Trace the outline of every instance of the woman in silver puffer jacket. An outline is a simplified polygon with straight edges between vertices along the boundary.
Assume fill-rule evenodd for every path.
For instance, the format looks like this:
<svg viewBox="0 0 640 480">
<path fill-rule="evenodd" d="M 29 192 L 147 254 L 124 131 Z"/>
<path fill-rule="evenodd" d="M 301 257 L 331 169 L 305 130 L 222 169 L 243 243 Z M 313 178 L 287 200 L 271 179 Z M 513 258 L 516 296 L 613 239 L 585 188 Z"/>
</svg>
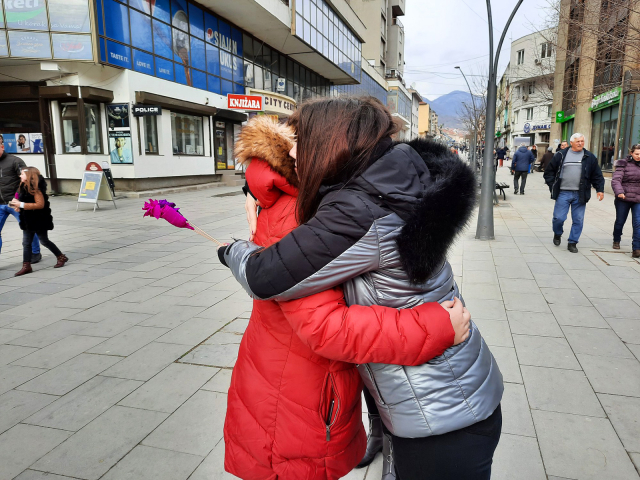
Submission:
<svg viewBox="0 0 640 480">
<path fill-rule="evenodd" d="M 471 214 L 475 197 L 475 182 L 472 171 L 444 147 L 428 141 L 394 144 L 390 137 L 395 128 L 390 112 L 376 99 L 337 98 L 319 100 L 302 105 L 289 121 L 298 133 L 298 144 L 294 148 L 300 185 L 297 214 L 300 226 L 272 247 L 262 249 L 250 242 L 238 241 L 221 251 L 222 258 L 242 285 L 255 298 L 285 301 L 300 298 L 342 284 L 348 303 L 406 308 L 425 302 L 450 300 L 460 295 L 445 254 Z M 468 339 L 426 364 L 412 367 L 382 364 L 359 365 L 359 371 L 391 439 L 398 477 L 402 480 L 430 478 L 441 480 L 489 479 L 493 454 L 501 433 L 500 401 L 503 393 L 502 376 L 492 355 L 474 324 Z"/>
</svg>

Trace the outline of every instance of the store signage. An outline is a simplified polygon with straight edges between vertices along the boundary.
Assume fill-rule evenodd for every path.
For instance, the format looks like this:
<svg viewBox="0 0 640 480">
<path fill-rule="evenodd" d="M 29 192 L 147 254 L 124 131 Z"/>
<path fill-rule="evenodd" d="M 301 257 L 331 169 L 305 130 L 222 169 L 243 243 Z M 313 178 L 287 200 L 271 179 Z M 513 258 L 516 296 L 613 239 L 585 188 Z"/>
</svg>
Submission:
<svg viewBox="0 0 640 480">
<path fill-rule="evenodd" d="M 160 106 L 138 105 L 133 105 L 133 115 L 137 117 L 144 116 L 157 116 L 162 114 L 162 109 Z"/>
<path fill-rule="evenodd" d="M 536 130 L 545 130 L 550 129 L 550 124 L 543 124 L 539 125 L 533 125 L 531 129 L 535 131 Z"/>
<path fill-rule="evenodd" d="M 247 95 L 227 94 L 228 102 L 228 109 L 239 110 L 263 111 L 263 97 L 256 95 Z"/>
<path fill-rule="evenodd" d="M 263 99 L 263 110 L 270 114 L 275 114 L 280 117 L 287 117 L 295 111 L 297 104 L 293 98 L 278 93 L 255 89 L 251 89 L 247 88 L 245 92 L 249 95 L 260 95 Z"/>
<path fill-rule="evenodd" d="M 285 92 L 286 90 L 286 79 L 281 77 L 277 78 L 277 91 L 280 92 Z"/>
<path fill-rule="evenodd" d="M 621 87 L 617 87 L 613 89 L 596 96 L 593 99 L 590 106 L 589 111 L 596 111 L 609 106 L 615 104 L 619 103 L 621 97 L 622 89 Z"/>
<path fill-rule="evenodd" d="M 559 111 L 557 112 L 556 113 L 556 122 L 558 123 L 562 123 L 564 120 L 565 111 Z"/>
<path fill-rule="evenodd" d="M 531 129 L 531 127 L 530 123 L 525 123 L 523 129 L 526 134 L 530 133 Z"/>
</svg>

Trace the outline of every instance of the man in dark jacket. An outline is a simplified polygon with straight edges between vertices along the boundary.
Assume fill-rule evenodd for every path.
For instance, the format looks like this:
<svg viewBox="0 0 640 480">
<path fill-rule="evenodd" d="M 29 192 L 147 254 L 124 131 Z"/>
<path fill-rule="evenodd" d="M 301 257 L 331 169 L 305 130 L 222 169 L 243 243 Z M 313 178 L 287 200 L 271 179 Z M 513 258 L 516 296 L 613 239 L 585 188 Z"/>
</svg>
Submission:
<svg viewBox="0 0 640 480">
<path fill-rule="evenodd" d="M 522 177 L 522 184 L 520 192 L 524 196 L 527 177 L 530 167 L 535 161 L 533 154 L 529 151 L 524 143 L 523 143 L 513 156 L 511 170 L 514 171 L 514 194 L 519 194 L 519 181 Z"/>
<path fill-rule="evenodd" d="M 13 215 L 19 222 L 19 214 L 11 207 L 8 204 L 14 197 L 20 183 L 20 173 L 26 166 L 22 159 L 5 151 L 3 138 L 0 134 L 0 252 L 2 247 L 2 239 L 1 232 L 9 215 Z M 40 245 L 37 236 L 35 236 L 32 245 L 32 263 L 37 263 L 42 258 L 40 252 Z"/>
<path fill-rule="evenodd" d="M 556 153 L 544 172 L 545 181 L 551 192 L 551 198 L 556 200 L 553 217 L 554 244 L 559 247 L 563 230 L 563 225 L 571 207 L 572 226 L 568 241 L 568 250 L 573 253 L 578 253 L 577 246 L 583 227 L 586 204 L 590 199 L 592 185 L 596 190 L 599 201 L 603 201 L 605 181 L 596 157 L 590 152 L 584 148 L 584 135 L 575 132 L 570 139 L 571 147 Z"/>
</svg>

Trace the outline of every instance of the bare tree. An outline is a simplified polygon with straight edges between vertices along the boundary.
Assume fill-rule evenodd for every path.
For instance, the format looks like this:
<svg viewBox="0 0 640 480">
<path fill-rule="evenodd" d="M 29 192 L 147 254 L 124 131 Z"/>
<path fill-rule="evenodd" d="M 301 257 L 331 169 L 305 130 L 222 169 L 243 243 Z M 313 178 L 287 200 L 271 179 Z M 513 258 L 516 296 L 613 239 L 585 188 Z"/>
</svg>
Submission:
<svg viewBox="0 0 640 480">
<path fill-rule="evenodd" d="M 459 118 L 465 129 L 471 137 L 471 145 L 474 145 L 473 136 L 474 130 L 477 133 L 476 144 L 484 139 L 485 123 L 485 116 L 487 104 L 487 92 L 488 76 L 484 72 L 471 77 L 472 79 L 470 84 L 472 96 L 468 102 L 463 102 L 459 108 L 457 113 Z"/>
</svg>

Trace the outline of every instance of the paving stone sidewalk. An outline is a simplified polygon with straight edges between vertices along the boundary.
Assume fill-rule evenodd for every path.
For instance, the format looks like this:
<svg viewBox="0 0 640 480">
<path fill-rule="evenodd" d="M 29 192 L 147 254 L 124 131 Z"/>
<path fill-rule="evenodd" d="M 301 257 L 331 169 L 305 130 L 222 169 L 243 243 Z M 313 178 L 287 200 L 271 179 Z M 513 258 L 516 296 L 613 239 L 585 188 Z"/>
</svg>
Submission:
<svg viewBox="0 0 640 480">
<path fill-rule="evenodd" d="M 21 263 L 21 232 L 11 218 L 3 230 L 4 247 L 0 258 L 0 480 L 128 479 L 207 480 L 235 478 L 223 472 L 223 426 L 230 375 L 251 308 L 250 300 L 218 261 L 214 245 L 190 231 L 178 230 L 161 221 L 142 218 L 142 199 L 120 199 L 117 211 L 105 203 L 95 214 L 85 205 L 77 213 L 74 197 L 52 198 L 55 228 L 50 237 L 72 260 L 65 268 L 53 270 L 54 260 L 48 250 L 32 275 L 13 278 Z M 494 460 L 494 480 L 638 479 L 633 462 L 640 463 L 640 264 L 630 257 L 630 223 L 625 232 L 622 254 L 610 250 L 614 212 L 612 195 L 589 203 L 579 255 L 552 245 L 550 225 L 553 205 L 539 173 L 529 176 L 526 196 L 509 196 L 495 211 L 496 241 L 474 241 L 475 220 L 449 256 L 469 309 L 497 359 L 505 379 L 503 435 Z M 247 237 L 242 196 L 232 187 L 171 195 L 191 221 L 222 241 Z M 344 478 L 380 480 L 381 456 L 368 469 L 356 470 Z M 507 168 L 498 171 L 499 179 L 512 183 Z"/>
</svg>

